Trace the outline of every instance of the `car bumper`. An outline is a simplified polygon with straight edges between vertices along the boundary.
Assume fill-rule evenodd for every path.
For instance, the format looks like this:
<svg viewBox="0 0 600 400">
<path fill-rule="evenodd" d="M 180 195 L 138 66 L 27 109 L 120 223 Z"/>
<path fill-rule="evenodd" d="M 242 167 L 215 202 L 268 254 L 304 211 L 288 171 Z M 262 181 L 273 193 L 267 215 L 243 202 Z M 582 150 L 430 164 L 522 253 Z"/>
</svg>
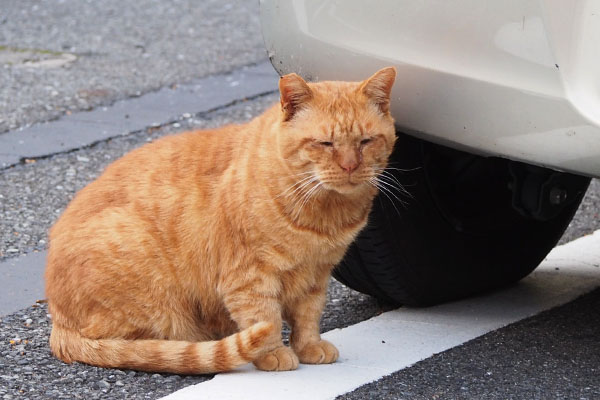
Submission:
<svg viewBox="0 0 600 400">
<path fill-rule="evenodd" d="M 393 65 L 398 69 L 398 78 L 393 90 L 392 111 L 399 129 L 424 139 L 481 154 L 499 156 L 590 176 L 600 176 L 600 14 L 600 3 L 596 1 L 529 0 L 491 1 L 472 0 L 438 1 L 385 0 L 374 2 L 358 0 L 261 0 L 261 15 L 264 38 L 270 59 L 279 73 L 296 72 L 311 80 L 362 80 L 381 67 Z"/>
</svg>

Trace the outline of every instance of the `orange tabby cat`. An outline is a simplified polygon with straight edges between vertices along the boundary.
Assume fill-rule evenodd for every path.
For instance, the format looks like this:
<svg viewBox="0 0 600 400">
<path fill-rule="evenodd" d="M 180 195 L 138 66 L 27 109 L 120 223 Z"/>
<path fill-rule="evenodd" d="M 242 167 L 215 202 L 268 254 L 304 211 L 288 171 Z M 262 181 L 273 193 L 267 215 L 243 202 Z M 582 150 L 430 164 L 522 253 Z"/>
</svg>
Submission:
<svg viewBox="0 0 600 400">
<path fill-rule="evenodd" d="M 331 271 L 367 220 L 376 189 L 375 180 L 385 167 L 395 141 L 394 123 L 388 109 L 396 69 L 386 67 L 364 82 L 333 82 L 307 83 L 294 73 L 282 77 L 279 83 L 281 103 L 248 123 L 166 137 L 133 151 L 109 166 L 99 178 L 80 191 L 51 230 L 46 273 L 46 290 L 53 321 L 50 345 L 55 356 L 67 362 L 79 361 L 99 366 L 191 374 L 226 371 L 251 361 L 262 370 L 292 370 L 302 363 L 332 363 L 339 357 L 336 347 L 319 337 L 319 324 Z M 291 325 L 290 347 L 284 346 L 281 337 L 282 319 Z"/>
</svg>

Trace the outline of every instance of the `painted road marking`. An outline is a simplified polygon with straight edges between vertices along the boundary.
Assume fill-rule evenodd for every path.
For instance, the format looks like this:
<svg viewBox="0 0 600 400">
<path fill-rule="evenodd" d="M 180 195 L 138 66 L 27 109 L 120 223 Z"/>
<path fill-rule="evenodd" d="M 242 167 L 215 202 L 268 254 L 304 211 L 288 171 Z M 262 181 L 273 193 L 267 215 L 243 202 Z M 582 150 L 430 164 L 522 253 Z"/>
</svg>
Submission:
<svg viewBox="0 0 600 400">
<path fill-rule="evenodd" d="M 233 372 L 220 374 L 211 380 L 182 389 L 164 398 L 168 400 L 217 399 L 242 399 L 247 400 L 262 399 L 311 400 L 331 399 L 368 383 L 489 332 L 551 308 L 564 304 L 600 286 L 600 231 L 554 249 L 535 272 L 516 285 L 508 289 L 487 295 L 424 309 L 401 308 L 349 327 L 328 332 L 322 336 L 333 342 L 340 351 L 340 358 L 336 364 L 315 366 L 301 365 L 297 371 L 275 373 L 261 372 L 248 365 Z"/>
</svg>

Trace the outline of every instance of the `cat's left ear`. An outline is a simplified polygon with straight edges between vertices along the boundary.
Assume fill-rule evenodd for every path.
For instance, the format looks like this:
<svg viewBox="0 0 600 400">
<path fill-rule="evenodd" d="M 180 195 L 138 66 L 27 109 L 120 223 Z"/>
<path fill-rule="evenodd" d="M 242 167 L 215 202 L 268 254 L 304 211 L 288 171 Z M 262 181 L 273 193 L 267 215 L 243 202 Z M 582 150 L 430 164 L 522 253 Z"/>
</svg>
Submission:
<svg viewBox="0 0 600 400">
<path fill-rule="evenodd" d="M 298 75 L 294 73 L 290 73 L 281 77 L 279 81 L 280 98 L 283 115 L 283 120 L 286 121 L 292 119 L 294 115 L 304 104 L 312 99 L 313 93 L 305 81 Z"/>
<path fill-rule="evenodd" d="M 383 114 L 387 114 L 389 111 L 390 97 L 392 88 L 395 81 L 396 73 L 396 69 L 393 67 L 387 67 L 378 71 L 368 79 L 361 85 L 360 89 L 371 101 L 377 105 Z"/>
</svg>

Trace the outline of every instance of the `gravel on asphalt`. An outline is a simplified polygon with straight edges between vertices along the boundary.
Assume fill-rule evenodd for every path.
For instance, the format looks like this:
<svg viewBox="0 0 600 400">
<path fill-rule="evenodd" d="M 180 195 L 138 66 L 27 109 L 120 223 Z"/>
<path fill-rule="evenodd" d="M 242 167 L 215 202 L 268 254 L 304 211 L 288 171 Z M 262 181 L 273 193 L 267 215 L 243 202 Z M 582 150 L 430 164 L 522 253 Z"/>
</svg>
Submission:
<svg viewBox="0 0 600 400">
<path fill-rule="evenodd" d="M 155 374 L 99 368 L 77 363 L 69 365 L 61 362 L 51 355 L 48 344 L 50 329 L 50 320 L 46 304 L 39 304 L 1 319 L 0 324 L 0 399 L 126 399 L 155 399 L 188 385 L 210 379 L 210 376 L 189 377 L 167 374 Z"/>
<path fill-rule="evenodd" d="M 237 67 L 266 60 L 266 54 L 260 30 L 258 0 L 202 0 L 173 0 L 169 1 L 139 0 L 133 1 L 111 0 L 3 0 L 0 9 L 0 127 L 0 132 L 59 117 L 63 114 L 109 104 L 118 100 L 211 74 L 227 72 Z"/>
</svg>

